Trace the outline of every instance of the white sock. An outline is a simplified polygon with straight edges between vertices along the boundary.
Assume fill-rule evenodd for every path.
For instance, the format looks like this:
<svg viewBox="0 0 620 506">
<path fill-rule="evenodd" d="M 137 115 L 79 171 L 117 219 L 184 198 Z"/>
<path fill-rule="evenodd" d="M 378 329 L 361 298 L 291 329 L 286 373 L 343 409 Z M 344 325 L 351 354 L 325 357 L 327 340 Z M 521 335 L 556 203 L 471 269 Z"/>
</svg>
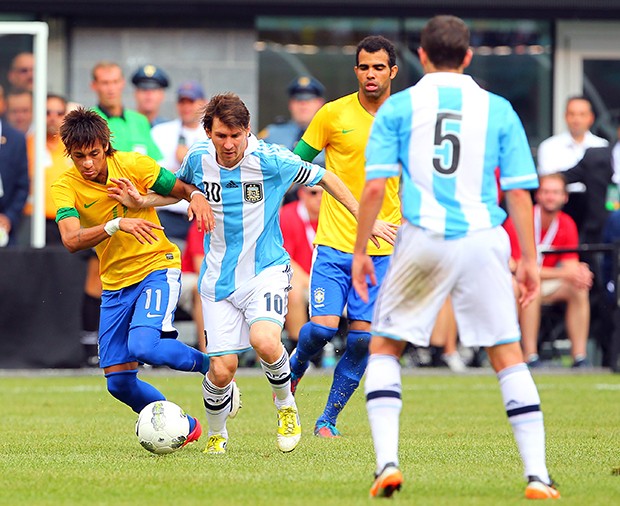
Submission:
<svg viewBox="0 0 620 506">
<path fill-rule="evenodd" d="M 387 463 L 392 463 L 398 466 L 399 418 L 402 407 L 400 364 L 397 358 L 391 355 L 372 354 L 369 358 L 366 374 L 365 385 L 366 404 L 377 461 L 377 473 L 381 472 Z"/>
<path fill-rule="evenodd" d="M 226 427 L 226 423 L 232 404 L 232 381 L 226 386 L 222 388 L 215 386 L 206 375 L 202 383 L 203 389 L 203 396 L 208 424 L 208 435 L 220 434 L 227 439 L 228 435 Z"/>
<path fill-rule="evenodd" d="M 548 484 L 550 482 L 546 464 L 545 449 L 545 433 L 539 395 L 531 374 L 526 364 L 522 363 L 504 369 L 497 374 L 505 407 L 524 466 L 525 476 L 537 476 Z"/>
<path fill-rule="evenodd" d="M 270 383 L 275 397 L 274 401 L 277 409 L 280 409 L 285 406 L 289 406 L 296 407 L 295 399 L 291 392 L 291 382 L 290 384 L 291 374 L 288 352 L 284 349 L 281 357 L 272 364 L 267 363 L 261 359 L 260 363 L 265 375 Z"/>
</svg>

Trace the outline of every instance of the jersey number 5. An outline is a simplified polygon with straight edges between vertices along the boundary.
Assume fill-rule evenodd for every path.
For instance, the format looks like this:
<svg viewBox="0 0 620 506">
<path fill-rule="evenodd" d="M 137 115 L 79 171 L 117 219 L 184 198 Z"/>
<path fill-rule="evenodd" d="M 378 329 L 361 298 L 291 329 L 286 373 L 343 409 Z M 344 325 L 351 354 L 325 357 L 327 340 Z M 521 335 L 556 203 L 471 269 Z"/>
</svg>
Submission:
<svg viewBox="0 0 620 506">
<path fill-rule="evenodd" d="M 460 157 L 460 139 L 459 135 L 461 126 L 462 115 L 457 113 L 439 112 L 437 118 L 435 128 L 434 143 L 435 147 L 434 151 L 433 164 L 435 170 L 441 174 L 446 175 L 454 174 L 458 166 Z"/>
</svg>

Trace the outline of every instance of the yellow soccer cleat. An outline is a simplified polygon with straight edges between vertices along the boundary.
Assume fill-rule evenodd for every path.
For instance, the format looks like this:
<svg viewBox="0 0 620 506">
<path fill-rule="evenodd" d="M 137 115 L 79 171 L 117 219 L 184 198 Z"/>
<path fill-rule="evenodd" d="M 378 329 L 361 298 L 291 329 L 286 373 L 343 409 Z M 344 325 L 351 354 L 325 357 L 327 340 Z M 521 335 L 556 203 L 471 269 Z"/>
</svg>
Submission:
<svg viewBox="0 0 620 506">
<path fill-rule="evenodd" d="M 226 452 L 227 440 L 226 438 L 219 434 L 215 434 L 210 436 L 208 440 L 207 445 L 203 453 L 210 454 L 223 454 Z"/>
<path fill-rule="evenodd" d="M 277 414 L 278 418 L 277 443 L 279 450 L 285 453 L 293 451 L 299 443 L 301 436 L 301 425 L 299 419 L 297 408 L 292 406 L 287 406 L 278 410 Z"/>
</svg>

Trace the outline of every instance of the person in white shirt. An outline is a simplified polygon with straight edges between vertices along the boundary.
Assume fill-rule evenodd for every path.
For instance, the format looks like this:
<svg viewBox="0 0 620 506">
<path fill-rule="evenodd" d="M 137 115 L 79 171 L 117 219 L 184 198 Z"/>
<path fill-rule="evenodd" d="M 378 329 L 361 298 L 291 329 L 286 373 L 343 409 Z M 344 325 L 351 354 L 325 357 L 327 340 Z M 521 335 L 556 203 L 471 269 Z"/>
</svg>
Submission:
<svg viewBox="0 0 620 506">
<path fill-rule="evenodd" d="M 538 167 L 537 167 L 539 175 L 545 175 L 550 173 L 569 170 L 579 162 L 588 148 L 595 147 L 603 147 L 608 145 L 608 141 L 589 132 L 595 119 L 591 103 L 585 96 L 572 96 L 567 101 L 565 119 L 568 131 L 549 137 L 540 144 L 537 155 Z"/>
<path fill-rule="evenodd" d="M 195 81 L 188 81 L 181 84 L 177 91 L 177 119 L 159 124 L 154 126 L 151 131 L 152 137 L 163 155 L 163 166 L 173 172 L 177 172 L 189 148 L 193 144 L 198 141 L 203 141 L 207 139 L 205 131 L 200 124 L 201 112 L 206 104 L 205 94 L 201 85 Z M 187 219 L 187 202 L 179 201 L 180 202 L 157 209 L 160 220 L 167 232 L 169 238 L 183 251 L 190 223 Z"/>
<path fill-rule="evenodd" d="M 538 148 L 537 157 L 537 169 L 540 176 L 556 172 L 563 172 L 575 166 L 583 157 L 587 149 L 594 147 L 604 147 L 608 145 L 608 141 L 591 133 L 590 129 L 594 123 L 595 118 L 590 100 L 583 96 L 573 96 L 568 98 L 566 106 L 565 119 L 568 131 L 552 136 L 542 142 Z M 570 215 L 580 228 L 584 220 L 587 197 L 585 184 L 581 182 L 567 184 L 566 188 L 569 194 L 569 199 L 563 211 Z"/>
</svg>

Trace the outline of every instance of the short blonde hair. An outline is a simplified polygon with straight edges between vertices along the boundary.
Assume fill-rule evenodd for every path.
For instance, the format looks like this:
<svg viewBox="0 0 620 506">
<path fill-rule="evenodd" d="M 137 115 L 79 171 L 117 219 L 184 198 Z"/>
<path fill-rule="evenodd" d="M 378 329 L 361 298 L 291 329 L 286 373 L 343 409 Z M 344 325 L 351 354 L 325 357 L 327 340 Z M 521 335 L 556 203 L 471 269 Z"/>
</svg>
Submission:
<svg viewBox="0 0 620 506">
<path fill-rule="evenodd" d="M 92 70 L 91 75 L 93 81 L 97 80 L 96 74 L 98 70 L 103 69 L 117 68 L 121 71 L 121 75 L 124 75 L 121 67 L 118 63 L 111 61 L 103 60 L 96 63 Z"/>
</svg>

